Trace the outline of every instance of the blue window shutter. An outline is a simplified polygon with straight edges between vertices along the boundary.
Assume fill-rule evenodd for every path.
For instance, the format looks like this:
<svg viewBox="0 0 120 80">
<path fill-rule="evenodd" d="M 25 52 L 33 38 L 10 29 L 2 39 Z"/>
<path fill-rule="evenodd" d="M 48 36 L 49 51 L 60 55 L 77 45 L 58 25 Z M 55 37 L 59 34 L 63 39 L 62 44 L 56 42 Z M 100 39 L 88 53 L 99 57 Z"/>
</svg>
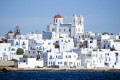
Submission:
<svg viewBox="0 0 120 80">
<path fill-rule="evenodd" d="M 112 48 L 114 48 L 114 45 L 112 45 Z"/>
<path fill-rule="evenodd" d="M 107 62 L 107 57 L 106 60 Z"/>
<path fill-rule="evenodd" d="M 16 44 L 17 45 L 19 45 L 17 41 Z"/>
</svg>

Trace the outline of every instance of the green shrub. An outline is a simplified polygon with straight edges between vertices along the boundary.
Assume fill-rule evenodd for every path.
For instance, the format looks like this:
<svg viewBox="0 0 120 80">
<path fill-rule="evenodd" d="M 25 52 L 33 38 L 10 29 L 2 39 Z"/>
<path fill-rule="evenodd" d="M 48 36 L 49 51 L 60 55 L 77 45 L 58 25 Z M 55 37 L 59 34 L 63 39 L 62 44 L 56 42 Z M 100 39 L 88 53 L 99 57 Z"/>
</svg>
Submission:
<svg viewBox="0 0 120 80">
<path fill-rule="evenodd" d="M 17 51 L 17 55 L 23 55 L 24 51 L 22 48 L 18 48 Z"/>
<path fill-rule="evenodd" d="M 16 59 L 13 59 L 11 60 L 10 61 L 18 62 L 18 60 Z"/>
<path fill-rule="evenodd" d="M 23 58 L 28 58 L 28 55 L 24 54 L 23 53 Z"/>
</svg>

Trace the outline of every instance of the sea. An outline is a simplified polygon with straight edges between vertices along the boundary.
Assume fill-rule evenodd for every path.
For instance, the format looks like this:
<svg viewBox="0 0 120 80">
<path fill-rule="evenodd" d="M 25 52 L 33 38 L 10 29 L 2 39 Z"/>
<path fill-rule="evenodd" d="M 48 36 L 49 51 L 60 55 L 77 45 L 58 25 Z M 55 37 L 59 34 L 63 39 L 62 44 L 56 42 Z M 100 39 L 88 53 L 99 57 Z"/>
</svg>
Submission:
<svg viewBox="0 0 120 80">
<path fill-rule="evenodd" d="M 18 72 L 0 72 L 0 80 L 120 80 L 120 71 L 109 71 L 111 72 L 107 71 L 22 71 Z"/>
</svg>

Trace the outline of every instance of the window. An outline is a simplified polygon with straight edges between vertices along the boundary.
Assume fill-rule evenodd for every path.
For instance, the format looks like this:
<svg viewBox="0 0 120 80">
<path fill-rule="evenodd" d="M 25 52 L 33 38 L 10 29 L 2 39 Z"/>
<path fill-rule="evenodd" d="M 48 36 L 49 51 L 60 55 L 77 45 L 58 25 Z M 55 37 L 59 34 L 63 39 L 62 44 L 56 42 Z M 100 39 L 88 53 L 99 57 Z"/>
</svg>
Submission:
<svg viewBox="0 0 120 80">
<path fill-rule="evenodd" d="M 6 48 L 4 48 L 4 51 L 6 51 Z"/>
<path fill-rule="evenodd" d="M 117 57 L 119 53 L 115 53 L 116 55 Z"/>
<path fill-rule="evenodd" d="M 116 58 L 116 62 L 118 62 L 118 58 Z"/>
<path fill-rule="evenodd" d="M 57 24 L 57 20 L 56 18 L 56 22 Z"/>
<path fill-rule="evenodd" d="M 61 59 L 61 56 L 59 54 L 58 59 Z"/>
<path fill-rule="evenodd" d="M 109 57 L 109 52 L 108 55 Z"/>
<path fill-rule="evenodd" d="M 59 65 L 59 62 L 58 63 Z"/>
<path fill-rule="evenodd" d="M 35 48 L 38 49 L 38 47 Z"/>
<path fill-rule="evenodd" d="M 52 31 L 55 31 L 55 28 L 52 28 Z"/>
<path fill-rule="evenodd" d="M 52 66 L 52 61 L 51 64 Z"/>
<path fill-rule="evenodd" d="M 50 55 L 50 59 L 52 59 L 52 55 Z"/>
<path fill-rule="evenodd" d="M 67 56 L 70 58 L 71 58 L 71 55 Z"/>
<path fill-rule="evenodd" d="M 70 40 L 67 41 L 70 42 Z"/>
<path fill-rule="evenodd" d="M 23 42 L 23 45 L 25 45 L 25 42 Z"/>
<path fill-rule="evenodd" d="M 109 60 L 110 62 L 110 57 Z"/>
<path fill-rule="evenodd" d="M 13 47 L 11 50 L 12 51 L 14 51 Z"/>
<path fill-rule="evenodd" d="M 53 65 L 55 65 L 55 62 L 53 62 Z"/>
<path fill-rule="evenodd" d="M 114 48 L 114 45 L 112 45 L 112 48 Z"/>
<path fill-rule="evenodd" d="M 67 58 L 67 54 L 65 57 Z"/>
<path fill-rule="evenodd" d="M 61 32 L 61 29 L 59 29 L 59 32 Z"/>
<path fill-rule="evenodd" d="M 17 45 L 19 45 L 17 41 L 16 44 Z"/>
<path fill-rule="evenodd" d="M 36 51 L 33 51 L 33 55 L 35 52 Z"/>
<path fill-rule="evenodd" d="M 106 60 L 107 62 L 107 57 Z"/>
<path fill-rule="evenodd" d="M 64 32 L 66 32 L 66 29 L 64 29 Z"/>
<path fill-rule="evenodd" d="M 41 50 L 41 47 L 38 48 Z"/>
<path fill-rule="evenodd" d="M 71 31 L 69 28 L 69 33 Z"/>
<path fill-rule="evenodd" d="M 5 53 L 2 54 L 5 55 Z"/>
<path fill-rule="evenodd" d="M 58 41 L 55 42 L 58 43 Z"/>
<path fill-rule="evenodd" d="M 51 43 L 48 43 L 49 46 Z"/>
<path fill-rule="evenodd" d="M 63 42 L 63 40 L 60 41 Z"/>
</svg>

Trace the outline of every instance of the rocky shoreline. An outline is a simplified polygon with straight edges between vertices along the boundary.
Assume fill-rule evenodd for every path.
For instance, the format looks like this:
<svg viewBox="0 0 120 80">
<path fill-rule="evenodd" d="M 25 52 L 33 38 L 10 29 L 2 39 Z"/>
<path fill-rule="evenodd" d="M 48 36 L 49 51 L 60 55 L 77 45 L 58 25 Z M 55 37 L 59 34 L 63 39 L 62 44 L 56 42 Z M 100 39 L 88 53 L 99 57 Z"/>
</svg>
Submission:
<svg viewBox="0 0 120 80">
<path fill-rule="evenodd" d="M 86 68 L 82 69 L 71 68 L 67 69 L 55 68 L 16 68 L 6 67 L 2 67 L 1 69 L 0 67 L 0 71 L 120 71 L 120 69 L 108 69 L 104 68 L 106 69 L 102 68 L 104 69 L 100 68 L 102 69 L 96 69 L 98 68 L 94 69 L 84 69 Z"/>
</svg>

